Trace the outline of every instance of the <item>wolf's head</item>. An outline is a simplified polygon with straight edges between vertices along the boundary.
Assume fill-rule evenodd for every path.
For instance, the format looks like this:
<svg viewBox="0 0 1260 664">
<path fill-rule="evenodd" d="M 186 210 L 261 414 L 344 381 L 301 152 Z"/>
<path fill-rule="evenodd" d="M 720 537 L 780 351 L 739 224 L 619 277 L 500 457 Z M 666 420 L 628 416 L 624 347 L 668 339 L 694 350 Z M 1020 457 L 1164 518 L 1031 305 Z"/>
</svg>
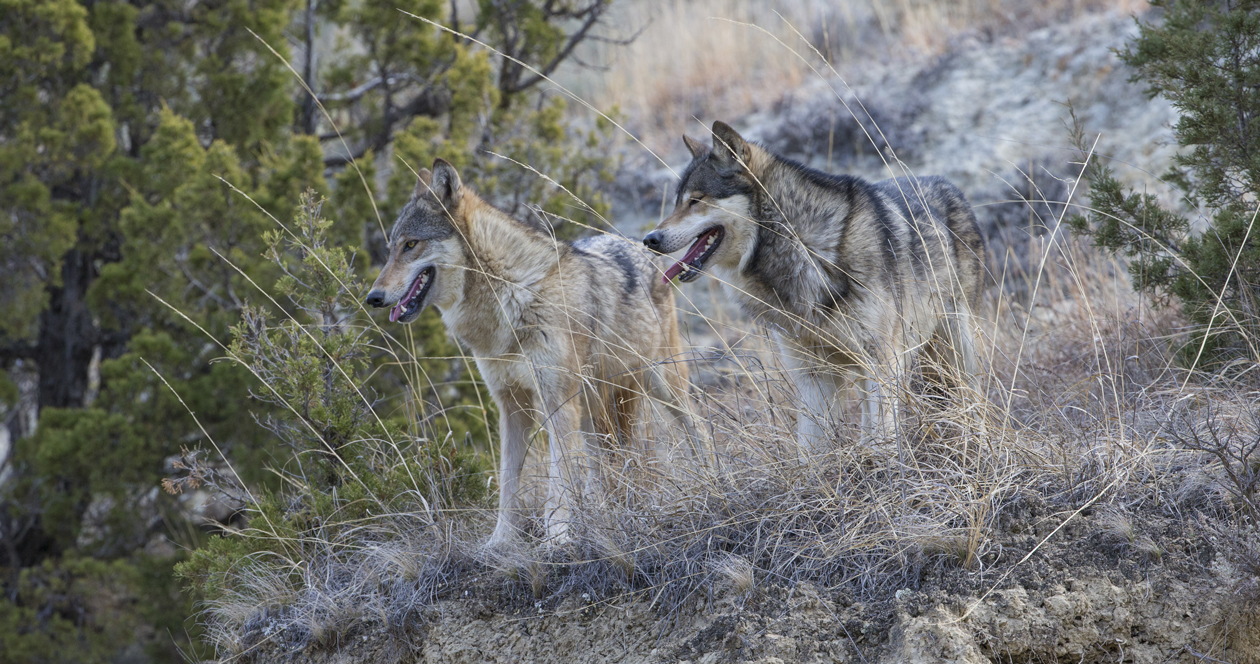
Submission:
<svg viewBox="0 0 1260 664">
<path fill-rule="evenodd" d="M 366 298 L 366 304 L 375 307 L 391 306 L 390 321 L 403 323 L 413 322 L 428 303 L 444 303 L 455 297 L 463 275 L 458 265 L 462 260 L 463 229 L 460 212 L 462 185 L 458 172 L 452 165 L 441 159 L 436 159 L 431 170 L 423 169 L 411 198 L 402 210 L 390 234 L 388 242 L 389 256 Z"/>
<path fill-rule="evenodd" d="M 719 121 L 713 124 L 713 148 L 708 147 L 687 136 L 682 137 L 693 158 L 684 172 L 678 185 L 674 212 L 643 239 L 647 247 L 664 255 L 691 245 L 686 254 L 666 271 L 663 279 L 667 282 L 681 273 L 680 280 L 686 283 L 698 279 L 705 264 L 737 267 L 757 234 L 752 212 L 755 195 L 759 186 L 752 170 L 755 147 L 746 142 L 733 128 Z"/>
</svg>

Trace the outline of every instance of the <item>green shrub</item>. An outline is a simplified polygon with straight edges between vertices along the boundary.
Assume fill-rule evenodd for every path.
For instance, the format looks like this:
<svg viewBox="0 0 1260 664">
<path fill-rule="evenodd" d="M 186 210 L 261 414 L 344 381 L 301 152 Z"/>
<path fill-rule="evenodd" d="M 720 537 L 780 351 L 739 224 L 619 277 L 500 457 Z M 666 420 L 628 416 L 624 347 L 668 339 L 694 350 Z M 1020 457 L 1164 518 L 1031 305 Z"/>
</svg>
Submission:
<svg viewBox="0 0 1260 664">
<path fill-rule="evenodd" d="M 1250 365 L 1260 359 L 1260 228 L 1256 228 L 1257 194 L 1260 190 L 1260 2 L 1245 0 L 1201 2 L 1197 0 L 1153 0 L 1152 6 L 1164 11 L 1163 22 L 1139 22 L 1140 34 L 1119 57 L 1136 71 L 1133 80 L 1147 84 L 1149 94 L 1166 97 L 1181 114 L 1174 131 L 1181 150 L 1166 177 L 1180 189 L 1187 207 L 1198 212 L 1198 219 L 1164 206 L 1153 195 L 1124 187 L 1111 168 L 1095 158 L 1088 169 L 1090 214 L 1073 216 L 1071 222 L 1076 231 L 1091 235 L 1099 246 L 1128 256 L 1134 285 L 1162 302 L 1175 298 L 1195 328 L 1181 354 L 1187 365 L 1202 368 Z M 1075 138 L 1082 148 L 1082 133 L 1078 125 Z"/>
<path fill-rule="evenodd" d="M 247 495 L 249 523 L 242 533 L 213 538 L 179 567 L 179 573 L 211 602 L 240 582 L 233 576 L 247 560 L 258 563 L 260 554 L 276 554 L 272 560 L 307 561 L 344 542 L 346 537 L 386 526 L 391 518 L 430 517 L 443 508 L 482 503 L 487 496 L 486 467 L 474 449 L 452 445 L 450 438 L 407 412 L 383 418 L 374 407 L 377 399 L 371 385 L 374 330 L 364 326 L 357 300 L 365 289 L 355 271 L 353 253 L 328 241 L 331 222 L 321 216 L 322 204 L 308 191 L 290 225 L 266 234 L 269 258 L 282 274 L 274 290 L 287 300 L 288 313 L 275 314 L 260 308 L 246 308 L 234 331 L 229 353 L 258 379 L 253 398 L 273 406 L 259 422 L 290 450 L 273 470 L 284 479 L 278 490 L 252 494 L 241 482 L 224 488 L 231 495 Z M 189 458 L 189 474 L 167 485 L 176 491 L 203 483 L 237 482 L 236 477 L 224 476 Z"/>
<path fill-rule="evenodd" d="M 383 226 L 391 221 L 415 177 L 398 159 L 373 161 L 386 153 L 415 161 L 440 156 L 467 164 L 488 196 L 524 215 L 533 205 L 592 224 L 597 219 L 560 189 L 492 152 L 531 164 L 577 195 L 592 200 L 611 171 L 607 127 L 578 130 L 530 76 L 468 41 L 398 10 L 474 33 L 495 48 L 553 70 L 604 15 L 608 0 L 558 3 L 526 0 L 480 3 L 464 24 L 445 0 L 267 1 L 194 3 L 175 12 L 168 0 L 11 0 L 0 3 L 0 275 L 0 404 L 35 406 L 37 419 L 4 411 L 17 435 L 0 495 L 0 587 L 0 615 L 21 617 L 20 640 L 47 646 L 29 661 L 90 661 L 127 658 L 135 642 L 95 636 L 125 633 L 108 624 L 130 625 L 166 647 L 152 659 L 175 662 L 195 628 L 181 625 L 191 610 L 170 569 L 207 538 L 173 496 L 152 493 L 184 446 L 200 450 L 201 467 L 252 509 L 252 528 L 272 521 L 284 537 L 298 537 L 316 520 L 392 505 L 410 510 L 424 495 L 476 502 L 485 490 L 484 477 L 472 480 L 474 450 L 487 451 L 495 416 L 471 366 L 433 312 L 382 341 L 358 322 L 357 337 L 323 333 L 297 297 L 268 299 L 266 291 L 302 263 L 293 248 L 263 235 L 290 219 L 308 187 L 330 198 L 337 222 L 318 231 L 327 245 L 348 248 L 346 274 L 365 275 Z M 60 624 L 19 581 L 24 574 L 73 576 L 72 560 L 88 560 L 147 571 L 130 584 L 135 601 L 113 605 L 84 603 L 90 594 L 71 594 L 63 611 L 81 618 Z M 273 535 L 212 538 L 188 565 L 234 561 L 249 551 L 289 544 Z M 345 360 L 347 381 L 321 388 L 330 403 L 303 402 L 325 371 L 324 352 Z M 245 364 L 222 360 L 232 333 Z M 338 294 L 339 317 L 357 312 L 348 291 Z M 279 393 L 257 380 L 262 370 L 273 371 Z M 307 43 L 291 50 L 294 34 Z M 303 72 L 298 82 L 285 61 Z"/>
</svg>

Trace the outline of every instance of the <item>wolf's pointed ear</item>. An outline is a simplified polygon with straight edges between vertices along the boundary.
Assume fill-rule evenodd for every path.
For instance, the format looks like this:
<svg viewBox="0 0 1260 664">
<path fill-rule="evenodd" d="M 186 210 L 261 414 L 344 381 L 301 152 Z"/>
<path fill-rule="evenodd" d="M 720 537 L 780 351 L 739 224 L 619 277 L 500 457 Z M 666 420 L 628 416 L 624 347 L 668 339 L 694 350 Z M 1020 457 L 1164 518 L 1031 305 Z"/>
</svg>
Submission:
<svg viewBox="0 0 1260 664">
<path fill-rule="evenodd" d="M 748 144 L 738 132 L 728 125 L 720 121 L 715 121 L 713 125 L 713 158 L 721 168 L 736 170 L 746 170 L 751 156 L 751 151 Z"/>
<path fill-rule="evenodd" d="M 418 180 L 413 193 L 413 198 L 419 198 L 424 196 L 430 191 L 433 175 L 431 171 L 426 168 L 422 168 L 418 174 Z"/>
<path fill-rule="evenodd" d="M 434 160 L 430 187 L 440 203 L 448 210 L 454 210 L 458 205 L 462 184 L 459 174 L 450 163 L 439 158 Z"/>
<path fill-rule="evenodd" d="M 693 158 L 698 158 L 708 152 L 709 148 L 690 136 L 683 134 L 683 140 Z"/>
</svg>

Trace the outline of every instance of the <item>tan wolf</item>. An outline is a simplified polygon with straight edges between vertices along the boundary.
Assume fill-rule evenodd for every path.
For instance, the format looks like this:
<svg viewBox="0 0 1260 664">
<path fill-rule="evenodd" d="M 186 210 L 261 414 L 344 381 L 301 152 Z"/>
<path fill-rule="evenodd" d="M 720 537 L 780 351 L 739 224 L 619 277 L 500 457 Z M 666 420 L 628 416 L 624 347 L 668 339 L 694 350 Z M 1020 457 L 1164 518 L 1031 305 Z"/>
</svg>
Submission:
<svg viewBox="0 0 1260 664">
<path fill-rule="evenodd" d="M 639 244 L 605 234 L 571 243 L 559 241 L 543 229 L 517 220 L 483 200 L 461 181 L 456 169 L 441 159 L 421 173 L 413 196 L 401 212 L 389 236 L 389 256 L 365 301 L 373 307 L 391 306 L 390 321 L 410 324 L 430 302 L 438 308 L 447 329 L 470 350 L 500 414 L 500 493 L 497 523 L 488 546 L 507 544 L 522 526 L 517 500 L 530 429 L 539 425 L 549 436 L 548 484 L 544 524 L 549 541 L 568 540 L 573 511 L 581 500 L 592 498 L 599 485 L 597 461 L 607 442 L 630 445 L 633 424 L 644 421 L 644 406 L 660 403 L 696 444 L 696 434 L 684 403 L 688 371 L 680 359 L 680 343 L 672 288 L 655 278 L 662 267 Z"/>
<path fill-rule="evenodd" d="M 769 326 L 799 392 L 798 440 L 805 451 L 824 451 L 841 397 L 857 389 L 862 403 L 861 425 L 864 439 L 890 433 L 898 401 L 896 394 L 921 349 L 927 346 L 969 386 L 978 371 L 973 312 L 983 289 L 984 246 L 971 207 L 957 188 L 940 177 L 898 178 L 872 183 L 857 177 L 823 173 L 778 156 L 746 140 L 726 123 L 714 122 L 712 148 L 684 136 L 693 159 L 680 178 L 673 212 L 643 239 L 647 247 L 667 255 L 691 245 L 685 255 L 665 272 L 665 280 L 693 281 L 706 269 L 721 281 L 728 295 L 752 318 Z"/>
</svg>

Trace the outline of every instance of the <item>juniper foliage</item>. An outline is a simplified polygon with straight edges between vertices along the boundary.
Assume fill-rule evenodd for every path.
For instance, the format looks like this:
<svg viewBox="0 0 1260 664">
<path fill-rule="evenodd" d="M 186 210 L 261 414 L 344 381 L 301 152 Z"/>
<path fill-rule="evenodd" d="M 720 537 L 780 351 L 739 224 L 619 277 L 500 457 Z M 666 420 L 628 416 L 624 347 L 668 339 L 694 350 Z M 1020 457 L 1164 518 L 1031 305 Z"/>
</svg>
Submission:
<svg viewBox="0 0 1260 664">
<path fill-rule="evenodd" d="M 1136 71 L 1132 80 L 1146 84 L 1149 95 L 1166 97 L 1180 113 L 1174 133 L 1182 148 L 1165 178 L 1177 186 L 1190 213 L 1162 205 L 1153 194 L 1124 187 L 1111 167 L 1096 160 L 1088 170 L 1090 212 L 1070 219 L 1076 231 L 1091 235 L 1099 246 L 1128 256 L 1134 285 L 1155 297 L 1158 304 L 1176 299 L 1195 329 L 1181 353 L 1186 363 L 1200 368 L 1249 367 L 1260 358 L 1260 239 L 1255 192 L 1260 191 L 1260 2 L 1253 0 L 1194 1 L 1182 0 L 1153 0 L 1152 6 L 1164 12 L 1161 22 L 1139 22 L 1139 35 L 1119 57 Z M 1081 146 L 1081 132 L 1078 124 L 1076 138 Z"/>
<path fill-rule="evenodd" d="M 171 576 L 188 549 L 222 550 L 229 565 L 234 540 L 207 536 L 212 525 L 191 518 L 180 497 L 155 490 L 184 453 L 216 461 L 211 474 L 240 476 L 232 509 L 263 503 L 303 472 L 312 482 L 309 496 L 332 489 L 344 500 L 358 440 L 440 441 L 404 447 L 421 468 L 458 468 L 466 451 L 485 448 L 490 435 L 475 374 L 432 313 L 395 338 L 367 346 L 334 334 L 318 344 L 283 320 L 313 321 L 289 279 L 298 265 L 267 233 L 292 220 L 308 187 L 330 201 L 321 242 L 348 250 L 342 278 L 363 277 L 380 254 L 382 231 L 415 181 L 408 167 L 440 155 L 465 165 L 490 197 L 522 215 L 536 209 L 595 224 L 606 209 L 597 194 L 616 164 L 607 156 L 608 128 L 573 126 L 560 101 L 533 84 L 502 88 L 504 61 L 482 46 L 405 13 L 475 35 L 495 49 L 551 68 L 568 56 L 564 46 L 592 36 L 608 0 L 557 3 L 526 0 L 480 3 L 476 15 L 458 17 L 451 4 L 434 0 L 175 2 L 171 0 L 6 0 L 0 3 L 0 380 L 0 415 L 15 444 L 0 468 L 0 651 L 26 661 L 176 660 L 210 655 L 198 645 L 191 598 Z M 313 351 L 347 354 L 343 390 L 354 383 L 375 410 L 324 410 L 261 390 L 260 373 L 287 391 L 309 388 L 322 370 Z M 264 320 L 266 336 L 284 333 L 289 353 L 232 362 L 230 339 Z M 533 16 L 524 36 L 477 26 L 500 25 L 499 12 Z M 459 499 L 462 487 L 440 483 L 412 488 Z M 556 184 L 494 154 L 502 154 L 547 174 Z M 566 190 L 595 203 L 592 210 L 576 204 Z M 249 527 L 249 516 L 235 515 L 234 526 Z M 282 361 L 301 358 L 301 372 Z M 300 85 L 288 65 L 308 79 Z"/>
</svg>

